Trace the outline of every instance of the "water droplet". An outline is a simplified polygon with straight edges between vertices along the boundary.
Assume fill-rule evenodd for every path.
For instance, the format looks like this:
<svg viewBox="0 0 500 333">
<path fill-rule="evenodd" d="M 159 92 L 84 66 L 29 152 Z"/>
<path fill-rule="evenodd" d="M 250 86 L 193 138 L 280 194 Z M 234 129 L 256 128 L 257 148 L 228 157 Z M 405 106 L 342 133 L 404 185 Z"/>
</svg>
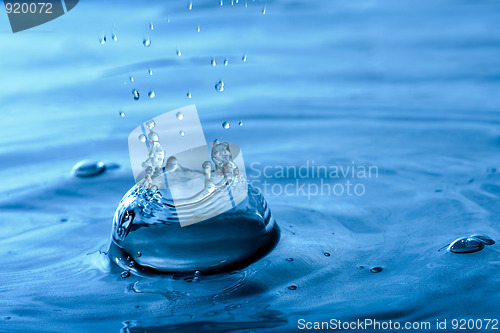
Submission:
<svg viewBox="0 0 500 333">
<path fill-rule="evenodd" d="M 474 238 L 475 238 L 479 240 L 486 245 L 491 245 L 495 244 L 495 241 L 493 239 L 486 235 L 472 235 L 469 237 Z"/>
<path fill-rule="evenodd" d="M 242 125 L 243 127 L 243 122 L 241 120 L 239 123 L 240 128 Z"/>
<path fill-rule="evenodd" d="M 184 136 L 185 134 L 185 132 L 181 130 L 182 131 L 179 131 L 180 136 Z"/>
<path fill-rule="evenodd" d="M 144 123 L 144 124 L 147 128 L 152 129 L 156 126 L 156 122 L 155 124 L 154 120 L 149 120 Z"/>
<path fill-rule="evenodd" d="M 176 117 L 178 120 L 182 120 L 183 118 L 183 114 L 180 112 L 179 111 L 176 115 Z"/>
<path fill-rule="evenodd" d="M 180 50 L 178 48 L 176 51 L 177 56 L 181 56 L 182 55 Z"/>
<path fill-rule="evenodd" d="M 148 135 L 148 138 L 151 143 L 158 142 L 159 142 L 159 138 L 158 134 L 154 132 L 150 132 Z"/>
<path fill-rule="evenodd" d="M 146 47 L 150 47 L 151 43 L 151 40 L 148 38 L 144 38 L 143 41 L 143 45 Z"/>
<path fill-rule="evenodd" d="M 328 257 L 332 255 L 328 252 L 324 252 L 324 256 Z"/>
<path fill-rule="evenodd" d="M 216 66 L 216 60 L 215 59 L 211 59 L 211 64 L 212 66 Z"/>
<path fill-rule="evenodd" d="M 224 62 L 224 66 L 227 66 L 228 64 L 228 59 L 225 59 Z"/>
<path fill-rule="evenodd" d="M 148 94 L 148 95 L 152 100 L 155 96 L 155 92 L 154 91 L 150 91 Z"/>
<path fill-rule="evenodd" d="M 223 6 L 223 0 L 220 0 L 220 6 Z"/>
<path fill-rule="evenodd" d="M 374 273 L 378 273 L 382 271 L 384 269 L 381 267 L 376 266 L 371 268 L 370 267 L 370 272 Z"/>
<path fill-rule="evenodd" d="M 287 289 L 292 290 L 296 290 L 297 288 L 297 286 L 293 285 L 287 287 L 289 288 Z"/>
<path fill-rule="evenodd" d="M 265 6 L 262 10 L 262 14 L 265 15 L 266 13 L 266 8 Z"/>
<path fill-rule="evenodd" d="M 150 21 L 149 26 L 150 30 L 154 30 L 154 26 L 152 21 Z"/>
<path fill-rule="evenodd" d="M 484 247 L 484 243 L 478 239 L 477 238 L 467 237 L 461 237 L 453 242 L 449 245 L 448 250 L 449 251 L 453 253 L 470 253 L 479 251 L 483 249 Z"/>
<path fill-rule="evenodd" d="M 192 10 L 193 5 L 192 2 L 193 1 L 188 1 L 188 5 L 187 6 L 188 10 Z"/>
<path fill-rule="evenodd" d="M 120 278 L 128 278 L 130 276 L 130 272 L 128 271 L 123 271 L 120 276 L 122 277 Z"/>
<path fill-rule="evenodd" d="M 242 61 L 245 62 L 247 61 L 247 55 L 246 54 L 242 56 Z"/>
<path fill-rule="evenodd" d="M 294 258 L 290 257 L 291 258 L 286 258 L 286 261 L 291 262 L 295 261 L 294 260 Z"/>
<path fill-rule="evenodd" d="M 138 141 L 145 142 L 146 142 L 146 138 L 144 134 L 140 134 L 138 138 L 140 140 Z"/>
<path fill-rule="evenodd" d="M 188 91 L 186 95 L 188 98 L 192 98 L 192 95 L 190 91 Z"/>
<path fill-rule="evenodd" d="M 141 257 L 142 255 L 142 253 L 141 252 L 137 252 L 137 257 Z"/>
<path fill-rule="evenodd" d="M 224 90 L 224 83 L 221 79 L 221 81 L 218 81 L 215 86 L 216 91 L 221 92 L 225 91 Z"/>
<path fill-rule="evenodd" d="M 112 35 L 112 39 L 113 41 L 117 41 L 118 39 L 116 34 L 114 32 Z"/>
<path fill-rule="evenodd" d="M 119 111 L 119 116 L 121 117 L 125 117 L 126 116 L 124 112 L 123 111 Z"/>
<path fill-rule="evenodd" d="M 198 270 L 194 272 L 195 277 L 196 276 L 200 275 L 200 270 L 199 272 Z"/>
<path fill-rule="evenodd" d="M 73 175 L 77 176 L 78 177 L 90 177 L 98 175 L 105 171 L 105 167 L 104 163 L 100 161 L 84 160 L 79 162 L 74 165 L 72 171 Z"/>
<path fill-rule="evenodd" d="M 197 32 L 200 32 L 200 26 L 198 24 L 197 28 Z"/>
<path fill-rule="evenodd" d="M 99 38 L 99 42 L 102 44 L 105 44 L 107 40 L 106 37 L 106 35 L 103 36 Z"/>
<path fill-rule="evenodd" d="M 129 76 L 129 80 L 132 82 L 134 82 L 134 77 L 133 76 Z"/>
<path fill-rule="evenodd" d="M 148 73 L 150 76 L 153 75 L 153 72 L 151 68 L 149 68 L 148 71 Z"/>
<path fill-rule="evenodd" d="M 138 91 L 135 89 L 133 89 L 132 92 L 134 100 L 139 100 L 140 96 Z"/>
<path fill-rule="evenodd" d="M 365 266 L 361 265 L 360 265 L 356 267 L 358 268 L 356 269 L 361 270 L 365 268 Z"/>
<path fill-rule="evenodd" d="M 229 129 L 230 126 L 228 122 L 226 121 L 225 120 L 222 124 L 222 127 L 225 129 Z"/>
</svg>

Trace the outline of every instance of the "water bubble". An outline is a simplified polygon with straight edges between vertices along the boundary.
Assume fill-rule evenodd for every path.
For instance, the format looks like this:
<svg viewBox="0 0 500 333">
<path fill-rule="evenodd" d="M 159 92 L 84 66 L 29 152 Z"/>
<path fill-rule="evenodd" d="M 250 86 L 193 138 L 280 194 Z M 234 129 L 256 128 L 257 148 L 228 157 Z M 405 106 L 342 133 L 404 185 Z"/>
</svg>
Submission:
<svg viewBox="0 0 500 333">
<path fill-rule="evenodd" d="M 324 252 L 324 256 L 328 257 L 332 255 L 328 252 Z"/>
<path fill-rule="evenodd" d="M 105 171 L 105 167 L 104 163 L 100 161 L 84 160 L 77 163 L 73 166 L 72 171 L 73 175 L 77 176 L 78 177 L 90 177 L 98 175 Z"/>
<path fill-rule="evenodd" d="M 150 30 L 154 30 L 154 26 L 152 21 L 150 21 L 149 26 Z"/>
<path fill-rule="evenodd" d="M 211 60 L 211 64 L 212 66 L 216 66 L 216 60 L 212 58 Z"/>
<path fill-rule="evenodd" d="M 288 286 L 288 289 L 291 290 L 296 290 L 297 288 L 297 286 L 296 285 L 295 285 Z"/>
<path fill-rule="evenodd" d="M 155 124 L 154 120 L 149 120 L 144 123 L 144 124 L 147 128 L 152 129 L 156 126 L 156 122 Z"/>
<path fill-rule="evenodd" d="M 188 1 L 188 2 L 187 6 L 188 10 L 192 10 L 193 5 L 192 2 L 193 1 Z"/>
<path fill-rule="evenodd" d="M 106 35 L 103 36 L 99 38 L 99 42 L 102 44 L 105 44 L 107 40 L 106 37 Z"/>
<path fill-rule="evenodd" d="M 266 8 L 265 6 L 262 10 L 262 14 L 265 15 L 266 13 Z"/>
<path fill-rule="evenodd" d="M 470 253 L 479 251 L 483 249 L 484 247 L 484 243 L 480 240 L 476 238 L 470 237 L 461 237 L 453 242 L 449 245 L 448 250 L 449 251 L 453 253 Z"/>
<path fill-rule="evenodd" d="M 120 278 L 128 278 L 130 276 L 130 272 L 128 271 L 123 271 L 120 276 L 122 277 Z"/>
<path fill-rule="evenodd" d="M 286 258 L 286 261 L 291 262 L 295 261 L 294 260 L 294 258 L 290 257 L 291 258 Z"/>
<path fill-rule="evenodd" d="M 229 129 L 230 126 L 228 122 L 226 121 L 225 120 L 222 124 L 222 127 L 225 129 Z"/>
<path fill-rule="evenodd" d="M 151 143 L 158 142 L 159 142 L 159 138 L 158 134 L 154 132 L 150 132 L 148 135 L 148 138 Z"/>
<path fill-rule="evenodd" d="M 144 134 L 140 134 L 138 138 L 140 140 L 138 141 L 145 142 L 146 142 L 146 138 Z"/>
<path fill-rule="evenodd" d="M 135 89 L 133 89 L 132 92 L 134 100 L 139 100 L 140 96 L 138 91 Z"/>
<path fill-rule="evenodd" d="M 181 130 L 182 131 L 179 131 L 180 136 L 184 136 L 185 134 L 185 132 Z"/>
<path fill-rule="evenodd" d="M 189 98 L 192 98 L 192 95 L 190 91 L 188 91 L 186 95 L 188 99 Z"/>
<path fill-rule="evenodd" d="M 176 117 L 178 120 L 182 120 L 183 118 L 183 114 L 180 112 L 179 111 L 176 115 Z"/>
<path fill-rule="evenodd" d="M 181 56 L 182 55 L 180 50 L 178 48 L 176 51 L 177 56 Z"/>
<path fill-rule="evenodd" d="M 124 117 L 126 116 L 124 112 L 123 111 L 119 111 L 119 116 L 123 118 Z"/>
<path fill-rule="evenodd" d="M 225 91 L 224 90 L 224 83 L 221 79 L 221 81 L 218 81 L 215 86 L 216 91 L 221 92 Z"/>
<path fill-rule="evenodd" d="M 241 120 L 239 123 L 240 128 L 242 125 L 243 127 L 243 122 Z"/>
<path fill-rule="evenodd" d="M 228 64 L 228 59 L 225 59 L 224 62 L 224 66 L 227 66 Z"/>
<path fill-rule="evenodd" d="M 150 91 L 148 94 L 148 95 L 152 100 L 155 96 L 155 92 L 154 91 Z"/>
<path fill-rule="evenodd" d="M 150 47 L 151 43 L 151 40 L 148 38 L 144 38 L 143 41 L 143 45 L 146 47 Z"/>
<path fill-rule="evenodd" d="M 247 55 L 246 54 L 242 56 L 242 61 L 245 62 L 247 61 Z"/>
<path fill-rule="evenodd" d="M 151 68 L 149 68 L 148 71 L 148 73 L 150 76 L 153 75 L 153 72 Z"/>
<path fill-rule="evenodd" d="M 472 238 L 476 238 L 477 239 L 486 245 L 491 245 L 495 244 L 495 241 L 493 239 L 486 235 L 479 235 L 475 234 L 477 235 L 473 235 L 469 236 Z"/>
<path fill-rule="evenodd" d="M 384 269 L 381 267 L 376 266 L 371 268 L 370 267 L 370 272 L 374 273 L 378 273 L 382 271 Z"/>
<path fill-rule="evenodd" d="M 129 76 L 129 80 L 132 82 L 134 82 L 134 77 L 133 76 Z"/>
<path fill-rule="evenodd" d="M 118 39 L 116 34 L 114 32 L 112 35 L 112 39 L 113 41 L 117 41 Z"/>
</svg>

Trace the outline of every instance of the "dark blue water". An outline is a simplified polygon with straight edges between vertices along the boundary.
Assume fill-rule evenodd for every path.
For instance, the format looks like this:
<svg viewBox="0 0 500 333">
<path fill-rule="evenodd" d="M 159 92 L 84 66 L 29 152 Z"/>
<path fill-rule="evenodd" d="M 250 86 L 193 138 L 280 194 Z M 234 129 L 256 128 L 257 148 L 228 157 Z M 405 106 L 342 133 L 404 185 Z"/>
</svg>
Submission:
<svg viewBox="0 0 500 333">
<path fill-rule="evenodd" d="M 0 136 L 0 264 L 0 332 L 161 331 L 289 331 L 297 328 L 298 319 L 313 321 L 372 319 L 400 321 L 431 321 L 444 318 L 498 318 L 499 252 L 497 243 L 471 254 L 437 251 L 460 237 L 481 234 L 500 240 L 500 162 L 500 63 L 500 4 L 494 1 L 249 1 L 225 2 L 221 8 L 218 1 L 193 1 L 192 11 L 185 1 L 159 2 L 81 2 L 69 14 L 37 28 L 16 34 L 10 33 L 6 16 L 0 22 L 0 97 L 2 118 Z M 364 195 L 322 195 L 292 191 L 291 195 L 269 191 L 264 195 L 282 232 L 279 244 L 268 256 L 249 266 L 230 273 L 207 276 L 121 277 L 122 270 L 110 265 L 105 254 L 110 237 L 113 216 L 121 198 L 134 184 L 128 153 L 127 136 L 139 124 L 162 113 L 195 103 L 208 141 L 216 139 L 238 143 L 244 155 L 249 179 L 272 185 L 319 184 L 322 178 L 275 174 L 278 167 L 344 166 L 377 166 L 377 176 L 361 178 L 348 175 L 325 179 L 331 186 L 349 181 L 365 186 Z M 103 162 L 107 170 L 93 177 L 79 178 L 70 173 L 73 166 L 84 158 Z M 259 175 L 267 166 L 270 176 Z M 225 90 L 215 89 L 220 80 Z M 106 34 L 106 44 L 98 42 Z"/>
</svg>

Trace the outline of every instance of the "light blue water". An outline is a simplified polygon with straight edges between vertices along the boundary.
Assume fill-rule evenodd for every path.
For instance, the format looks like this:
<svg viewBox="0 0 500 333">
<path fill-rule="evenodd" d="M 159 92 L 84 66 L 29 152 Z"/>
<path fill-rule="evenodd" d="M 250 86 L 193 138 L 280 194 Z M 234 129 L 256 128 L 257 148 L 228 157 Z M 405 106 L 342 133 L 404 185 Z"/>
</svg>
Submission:
<svg viewBox="0 0 500 333">
<path fill-rule="evenodd" d="M 500 162 L 500 94 L 500 5 L 493 1 L 247 1 L 230 5 L 230 1 L 194 1 L 190 12 L 186 1 L 158 2 L 81 2 L 68 14 L 41 27 L 13 35 L 4 16 L 0 23 L 0 102 L 1 108 L 0 163 L 0 331 L 11 332 L 141 331 L 288 331 L 297 327 L 297 319 L 316 320 L 372 318 L 399 321 L 498 317 L 499 254 L 498 243 L 473 253 L 457 254 L 437 250 L 459 238 L 481 233 L 500 240 Z M 364 196 L 303 195 L 266 195 L 266 199 L 283 233 L 276 249 L 260 261 L 231 275 L 199 277 L 199 283 L 183 276 L 159 279 L 120 276 L 121 271 L 108 267 L 103 252 L 109 240 L 113 215 L 120 199 L 133 184 L 126 137 L 138 124 L 163 113 L 195 102 L 207 140 L 228 140 L 241 146 L 251 179 L 267 166 L 337 165 L 377 165 L 379 177 L 357 180 L 367 188 Z M 71 175 L 72 166 L 84 159 L 102 161 L 110 168 L 95 177 L 79 178 Z M 285 185 L 297 179 L 272 176 L 267 182 Z M 317 184 L 319 179 L 302 179 L 303 184 Z M 327 181 L 332 184 L 345 182 L 343 177 Z M 224 83 L 222 92 L 215 88 L 220 80 Z M 133 90 L 139 91 L 139 99 L 134 101 Z"/>
</svg>

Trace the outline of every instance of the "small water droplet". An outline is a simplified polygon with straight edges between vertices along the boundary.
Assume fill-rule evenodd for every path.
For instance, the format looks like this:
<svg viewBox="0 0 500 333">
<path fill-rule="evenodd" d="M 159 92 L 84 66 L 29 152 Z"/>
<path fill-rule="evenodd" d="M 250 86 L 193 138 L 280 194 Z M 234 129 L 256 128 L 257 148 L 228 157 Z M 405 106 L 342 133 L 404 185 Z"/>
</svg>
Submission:
<svg viewBox="0 0 500 333">
<path fill-rule="evenodd" d="M 211 60 L 211 64 L 212 66 L 216 66 L 216 60 L 212 58 Z"/>
<path fill-rule="evenodd" d="M 187 6 L 188 10 L 192 10 L 193 5 L 192 2 L 193 1 L 188 1 L 188 5 Z"/>
<path fill-rule="evenodd" d="M 356 269 L 361 270 L 365 268 L 365 266 L 361 265 L 360 265 L 356 267 L 358 268 Z"/>
<path fill-rule="evenodd" d="M 124 112 L 123 111 L 119 111 L 119 116 L 121 117 L 125 117 L 126 116 Z"/>
<path fill-rule="evenodd" d="M 376 266 L 371 268 L 370 267 L 370 272 L 374 273 L 378 273 L 382 271 L 384 269 L 381 267 Z"/>
<path fill-rule="evenodd" d="M 158 142 L 159 142 L 159 138 L 158 134 L 154 132 L 150 132 L 148 135 L 148 138 L 151 143 Z"/>
<path fill-rule="evenodd" d="M 221 81 L 219 81 L 215 84 L 215 88 L 217 92 L 223 92 L 224 90 L 224 83 L 221 79 Z"/>
<path fill-rule="evenodd" d="M 156 122 L 155 124 L 154 120 L 149 120 L 144 123 L 144 124 L 147 128 L 152 129 L 156 126 Z"/>
<path fill-rule="evenodd" d="M 134 77 L 133 76 L 129 76 L 129 80 L 132 82 L 134 82 Z"/>
<path fill-rule="evenodd" d="M 228 59 L 225 59 L 224 62 L 224 66 L 227 66 L 228 64 Z"/>
<path fill-rule="evenodd" d="M 486 235 L 482 235 L 476 234 L 469 237 L 474 238 L 475 238 L 479 240 L 485 244 L 483 245 L 491 245 L 495 244 L 495 241 L 493 239 Z"/>
<path fill-rule="evenodd" d="M 243 127 L 243 122 L 241 120 L 239 123 L 240 128 L 242 125 Z"/>
<path fill-rule="evenodd" d="M 192 98 L 192 95 L 190 91 L 188 91 L 186 95 L 188 99 L 189 98 Z"/>
<path fill-rule="evenodd" d="M 178 120 L 182 120 L 183 118 L 183 114 L 180 112 L 179 111 L 176 115 L 176 117 Z"/>
<path fill-rule="evenodd" d="M 105 171 L 105 167 L 104 163 L 100 161 L 84 160 L 77 163 L 73 166 L 72 172 L 75 176 L 80 177 L 90 177 L 98 175 Z"/>
<path fill-rule="evenodd" d="M 149 26 L 150 30 L 154 30 L 154 26 L 152 21 L 150 21 Z"/>
<path fill-rule="evenodd" d="M 185 132 L 181 130 L 182 131 L 179 131 L 180 136 L 184 136 L 185 134 Z"/>
<path fill-rule="evenodd" d="M 197 32 L 200 32 L 200 26 L 198 24 L 197 28 Z"/>
<path fill-rule="evenodd" d="M 143 41 L 143 45 L 146 47 L 150 47 L 151 43 L 151 40 L 148 38 L 144 38 Z"/>
<path fill-rule="evenodd" d="M 151 68 L 149 68 L 148 71 L 148 73 L 150 76 L 153 75 L 153 72 Z"/>
<path fill-rule="evenodd" d="M 130 272 L 128 271 L 123 271 L 120 276 L 122 277 L 120 278 L 128 278 L 130 276 Z"/>
<path fill-rule="evenodd" d="M 246 54 L 242 56 L 242 61 L 245 62 L 247 61 L 247 55 Z"/>
<path fill-rule="evenodd" d="M 180 50 L 178 48 L 176 51 L 177 56 L 181 56 L 182 55 Z"/>
<path fill-rule="evenodd" d="M 286 258 L 286 261 L 291 262 L 295 261 L 294 260 L 294 258 L 290 257 L 291 258 Z"/>
<path fill-rule="evenodd" d="M 328 257 L 332 255 L 328 252 L 324 252 L 324 256 Z"/>
<path fill-rule="evenodd" d="M 226 121 L 225 120 L 222 124 L 222 127 L 225 129 L 229 129 L 230 126 L 228 122 Z"/>
<path fill-rule="evenodd" d="M 265 15 L 266 13 L 266 8 L 265 6 L 262 10 L 262 14 Z"/>
<path fill-rule="evenodd" d="M 223 0 L 220 0 L 220 6 L 223 6 Z"/>
<path fill-rule="evenodd" d="M 134 100 L 139 100 L 140 96 L 138 91 L 135 89 L 133 89 L 132 92 Z"/>
<path fill-rule="evenodd" d="M 141 257 L 142 255 L 142 253 L 141 252 L 137 252 L 137 257 Z"/>
<path fill-rule="evenodd" d="M 287 287 L 289 288 L 287 289 L 292 290 L 296 290 L 297 288 L 297 286 L 293 285 Z"/>
<path fill-rule="evenodd" d="M 114 32 L 112 35 L 112 39 L 113 41 L 117 41 L 118 39 L 116 34 Z"/>
<path fill-rule="evenodd" d="M 449 251 L 453 253 L 470 253 L 479 251 L 483 249 L 484 247 L 484 243 L 478 239 L 477 238 L 467 237 L 461 237 L 453 242 L 449 245 L 448 250 Z"/>
<path fill-rule="evenodd" d="M 138 138 L 140 140 L 138 141 L 145 142 L 146 142 L 146 138 L 144 134 L 140 134 Z"/>
<path fill-rule="evenodd" d="M 195 277 L 196 276 L 199 276 L 200 274 L 200 270 L 199 272 L 198 270 L 194 272 Z"/>
<path fill-rule="evenodd" d="M 150 91 L 148 94 L 148 95 L 152 100 L 155 96 L 155 92 L 154 91 Z"/>
<path fill-rule="evenodd" d="M 99 42 L 102 44 L 105 44 L 107 40 L 106 37 L 106 35 L 103 36 L 99 38 Z"/>
</svg>

